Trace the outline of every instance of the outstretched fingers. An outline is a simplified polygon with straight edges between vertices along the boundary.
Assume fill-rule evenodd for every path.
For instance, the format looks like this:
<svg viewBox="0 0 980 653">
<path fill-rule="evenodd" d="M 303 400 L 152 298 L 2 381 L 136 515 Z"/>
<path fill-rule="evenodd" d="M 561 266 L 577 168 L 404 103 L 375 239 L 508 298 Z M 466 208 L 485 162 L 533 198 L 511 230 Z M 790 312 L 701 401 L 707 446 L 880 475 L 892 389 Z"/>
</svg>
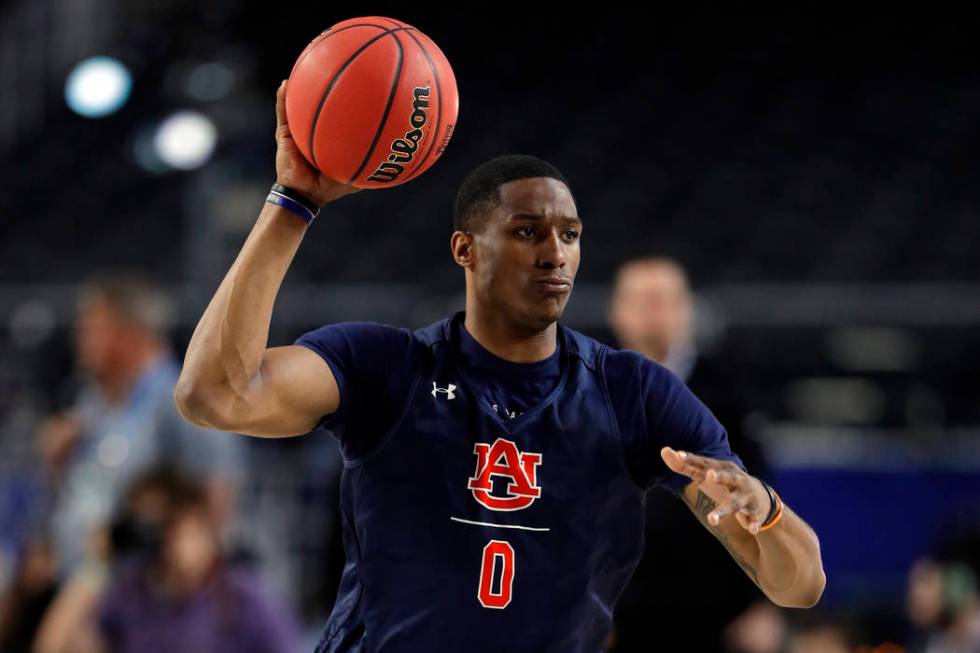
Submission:
<svg viewBox="0 0 980 653">
<path fill-rule="evenodd" d="M 711 482 L 720 484 L 731 490 L 737 490 L 742 488 L 745 482 L 745 474 L 740 474 L 727 470 L 714 468 L 706 471 L 706 479 Z"/>
<path fill-rule="evenodd" d="M 724 471 L 729 462 L 698 455 L 688 452 L 675 450 L 670 447 L 662 447 L 661 455 L 665 462 L 671 470 L 684 474 L 698 481 L 710 480 L 706 476 L 710 470 Z"/>
<path fill-rule="evenodd" d="M 697 456 L 681 451 L 677 451 L 669 447 L 663 447 L 661 451 L 661 456 L 668 468 L 675 472 L 687 476 L 700 483 L 704 481 L 706 469 L 703 465 L 694 460 Z"/>
<path fill-rule="evenodd" d="M 719 506 L 707 515 L 707 521 L 712 525 L 717 525 L 725 518 L 731 515 L 735 515 L 743 527 L 750 526 L 756 522 L 755 516 L 757 499 L 755 495 L 749 491 L 732 492 Z"/>
<path fill-rule="evenodd" d="M 728 499 L 707 515 L 708 522 L 713 525 L 718 525 L 726 516 L 739 512 L 742 508 L 741 502 L 732 495 Z"/>
</svg>

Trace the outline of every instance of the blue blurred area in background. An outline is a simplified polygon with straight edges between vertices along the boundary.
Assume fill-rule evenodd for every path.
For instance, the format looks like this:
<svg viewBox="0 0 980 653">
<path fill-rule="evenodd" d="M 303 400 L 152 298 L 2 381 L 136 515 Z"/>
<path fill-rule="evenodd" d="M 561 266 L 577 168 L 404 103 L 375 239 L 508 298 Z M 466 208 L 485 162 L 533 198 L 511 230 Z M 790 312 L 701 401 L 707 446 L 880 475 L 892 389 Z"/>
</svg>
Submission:
<svg viewBox="0 0 980 653">
<path fill-rule="evenodd" d="M 908 569 L 918 559 L 934 552 L 963 527 L 962 518 L 972 518 L 974 529 L 980 518 L 980 475 L 975 471 L 933 470 L 913 468 L 886 470 L 815 468 L 780 468 L 773 477 L 782 497 L 819 533 L 828 581 L 824 602 L 842 609 L 857 602 L 886 607 L 904 594 Z"/>
</svg>

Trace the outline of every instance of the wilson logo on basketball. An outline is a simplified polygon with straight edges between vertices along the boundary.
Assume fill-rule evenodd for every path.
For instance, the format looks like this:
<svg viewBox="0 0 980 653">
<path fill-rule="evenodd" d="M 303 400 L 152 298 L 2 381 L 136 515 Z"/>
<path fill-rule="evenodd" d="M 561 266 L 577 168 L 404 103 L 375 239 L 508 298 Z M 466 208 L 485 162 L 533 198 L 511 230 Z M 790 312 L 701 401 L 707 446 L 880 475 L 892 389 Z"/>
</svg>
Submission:
<svg viewBox="0 0 980 653">
<path fill-rule="evenodd" d="M 395 139 L 391 144 L 390 148 L 392 152 L 368 178 L 369 181 L 390 182 L 395 180 L 405 170 L 405 165 L 411 162 L 414 158 L 420 142 L 425 136 L 423 129 L 428 120 L 429 98 L 430 87 L 414 87 L 413 92 L 412 112 L 408 120 L 412 127 L 403 138 Z"/>
<path fill-rule="evenodd" d="M 477 456 L 477 464 L 474 476 L 470 478 L 467 487 L 471 490 L 476 501 L 487 508 L 497 511 L 514 511 L 526 508 L 541 496 L 541 489 L 536 483 L 536 470 L 542 459 L 542 454 L 536 453 L 520 452 L 514 442 L 499 437 L 493 444 L 479 443 L 474 444 L 474 452 Z M 494 477 L 507 480 L 503 493 L 492 494 Z"/>
</svg>

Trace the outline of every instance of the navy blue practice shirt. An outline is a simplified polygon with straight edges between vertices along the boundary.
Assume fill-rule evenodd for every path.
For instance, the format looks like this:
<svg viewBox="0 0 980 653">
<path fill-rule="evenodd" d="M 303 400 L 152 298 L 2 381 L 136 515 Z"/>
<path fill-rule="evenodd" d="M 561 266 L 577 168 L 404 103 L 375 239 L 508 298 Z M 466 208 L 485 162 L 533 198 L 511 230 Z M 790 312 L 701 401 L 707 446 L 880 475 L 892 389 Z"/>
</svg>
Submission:
<svg viewBox="0 0 980 653">
<path fill-rule="evenodd" d="M 319 424 L 338 436 L 345 461 L 340 495 L 347 559 L 336 602 L 316 651 L 334 653 L 397 651 L 598 653 L 610 629 L 614 604 L 638 562 L 643 548 L 643 500 L 646 490 L 660 484 L 678 494 L 690 481 L 665 467 L 659 453 L 664 445 L 742 464 L 730 450 L 725 429 L 675 375 L 636 352 L 615 350 L 558 324 L 558 348 L 551 358 L 531 364 L 510 363 L 483 349 L 463 328 L 463 312 L 415 332 L 370 322 L 327 325 L 296 340 L 323 356 L 340 388 L 340 407 Z"/>
</svg>

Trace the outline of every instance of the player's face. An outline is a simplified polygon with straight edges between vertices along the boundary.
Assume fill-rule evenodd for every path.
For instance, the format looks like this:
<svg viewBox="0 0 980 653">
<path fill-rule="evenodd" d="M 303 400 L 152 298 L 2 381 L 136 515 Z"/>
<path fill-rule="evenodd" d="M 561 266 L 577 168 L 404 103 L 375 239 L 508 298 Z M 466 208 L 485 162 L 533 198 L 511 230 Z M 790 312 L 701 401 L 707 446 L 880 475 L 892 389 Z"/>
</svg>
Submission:
<svg viewBox="0 0 980 653">
<path fill-rule="evenodd" d="M 474 237 L 474 279 L 481 302 L 502 313 L 510 321 L 536 331 L 545 329 L 559 319 L 568 300 L 580 260 L 580 238 L 582 227 L 572 195 L 566 185 L 555 179 L 541 177 L 516 180 L 500 186 L 501 203 L 489 215 L 483 228 Z"/>
</svg>

